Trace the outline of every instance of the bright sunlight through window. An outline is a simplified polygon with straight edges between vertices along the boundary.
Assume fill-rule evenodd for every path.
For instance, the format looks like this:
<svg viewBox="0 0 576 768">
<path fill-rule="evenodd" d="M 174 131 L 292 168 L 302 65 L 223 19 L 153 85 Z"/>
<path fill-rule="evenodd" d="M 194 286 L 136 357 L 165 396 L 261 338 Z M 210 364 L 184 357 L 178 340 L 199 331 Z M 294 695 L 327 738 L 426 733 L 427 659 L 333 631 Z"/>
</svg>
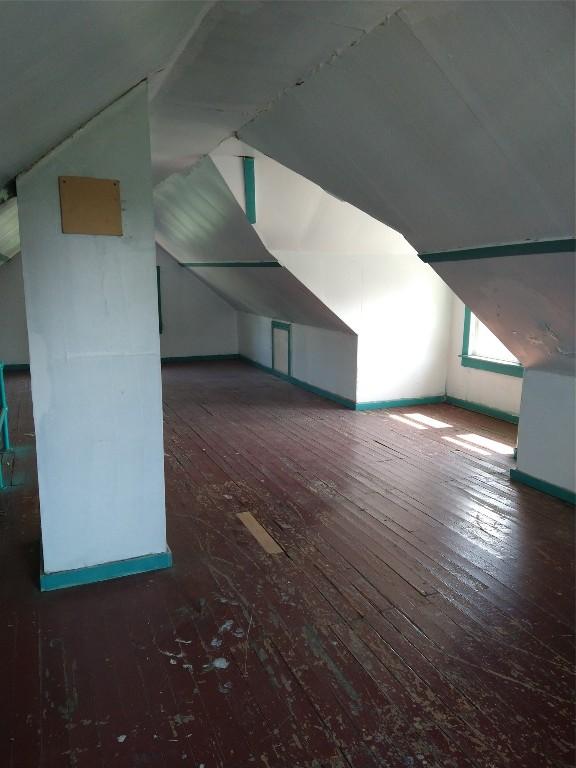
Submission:
<svg viewBox="0 0 576 768">
<path fill-rule="evenodd" d="M 499 340 L 472 312 L 470 318 L 470 330 L 468 354 L 475 357 L 483 358 L 506 363 L 519 364 L 518 360 Z"/>
</svg>

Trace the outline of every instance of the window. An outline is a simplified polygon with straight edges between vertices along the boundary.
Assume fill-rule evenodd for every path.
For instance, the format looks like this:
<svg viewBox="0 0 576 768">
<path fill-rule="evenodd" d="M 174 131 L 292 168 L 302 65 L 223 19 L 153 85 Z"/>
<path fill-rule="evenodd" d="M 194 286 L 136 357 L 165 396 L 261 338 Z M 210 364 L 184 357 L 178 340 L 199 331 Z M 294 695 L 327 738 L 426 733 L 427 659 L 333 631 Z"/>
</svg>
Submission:
<svg viewBox="0 0 576 768">
<path fill-rule="evenodd" d="M 486 326 L 482 324 L 469 308 L 465 306 L 464 323 L 464 330 L 461 360 L 463 366 L 505 374 L 519 377 L 523 377 L 523 369 L 519 362 Z"/>
</svg>

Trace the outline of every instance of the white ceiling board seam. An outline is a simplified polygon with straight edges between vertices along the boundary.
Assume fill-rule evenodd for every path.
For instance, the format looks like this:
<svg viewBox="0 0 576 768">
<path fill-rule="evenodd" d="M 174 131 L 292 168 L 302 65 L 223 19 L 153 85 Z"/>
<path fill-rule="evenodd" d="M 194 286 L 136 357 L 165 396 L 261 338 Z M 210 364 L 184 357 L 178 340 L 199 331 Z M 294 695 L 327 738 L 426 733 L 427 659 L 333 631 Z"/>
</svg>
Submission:
<svg viewBox="0 0 576 768">
<path fill-rule="evenodd" d="M 362 41 L 366 37 L 380 27 L 388 24 L 391 17 L 396 16 L 400 11 L 400 7 L 389 13 L 384 20 L 378 23 L 366 30 L 359 30 L 359 35 L 345 46 L 336 50 L 327 58 L 310 69 L 294 83 L 286 87 L 276 94 L 266 105 L 261 108 L 245 123 L 233 133 L 234 137 L 241 140 L 240 135 L 243 130 L 252 123 L 268 112 L 289 93 L 301 86 L 316 75 L 320 71 L 326 67 L 329 67 Z"/>
</svg>

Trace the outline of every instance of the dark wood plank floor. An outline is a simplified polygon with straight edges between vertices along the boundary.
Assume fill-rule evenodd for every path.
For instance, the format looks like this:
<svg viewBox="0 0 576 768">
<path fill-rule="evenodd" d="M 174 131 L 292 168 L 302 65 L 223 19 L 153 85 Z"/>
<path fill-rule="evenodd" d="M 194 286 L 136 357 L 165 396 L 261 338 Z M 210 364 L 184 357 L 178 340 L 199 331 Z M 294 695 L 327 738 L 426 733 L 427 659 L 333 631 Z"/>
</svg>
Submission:
<svg viewBox="0 0 576 768">
<path fill-rule="evenodd" d="M 237 362 L 166 367 L 164 380 L 168 539 L 176 560 L 172 570 L 41 595 L 37 588 L 39 523 L 29 379 L 24 374 L 7 377 L 16 457 L 10 474 L 15 487 L 0 495 L 0 767 L 12 768 L 141 766 L 246 767 L 542 768 L 573 766 L 574 621 L 573 508 L 508 480 L 510 457 L 500 452 L 515 444 L 515 427 L 446 405 L 364 413 L 350 412 Z M 250 511 L 284 549 L 269 556 L 236 516 Z M 423 424 L 417 413 L 446 425 Z"/>
</svg>

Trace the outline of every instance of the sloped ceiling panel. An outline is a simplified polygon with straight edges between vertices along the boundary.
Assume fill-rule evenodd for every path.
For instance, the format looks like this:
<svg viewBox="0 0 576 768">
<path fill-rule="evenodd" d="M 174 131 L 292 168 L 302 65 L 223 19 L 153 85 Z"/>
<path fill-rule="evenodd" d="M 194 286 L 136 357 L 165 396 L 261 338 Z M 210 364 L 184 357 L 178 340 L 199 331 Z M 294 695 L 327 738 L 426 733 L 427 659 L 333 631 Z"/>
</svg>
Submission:
<svg viewBox="0 0 576 768">
<path fill-rule="evenodd" d="M 283 320 L 352 333 L 349 327 L 292 275 L 280 265 L 264 246 L 211 159 L 207 156 L 189 172 L 174 174 L 155 188 L 156 239 L 160 246 L 182 263 L 214 263 L 212 267 L 194 267 L 194 273 L 236 309 Z M 246 266 L 228 267 L 219 265 L 236 262 L 272 263 L 272 267 Z"/>
<path fill-rule="evenodd" d="M 525 366 L 575 374 L 576 348 L 575 330 L 576 324 L 574 294 L 576 287 L 576 258 L 574 253 L 552 253 L 541 255 L 508 256 L 503 258 L 448 262 L 434 264 L 436 271 L 455 291 L 459 296 Z"/>
<path fill-rule="evenodd" d="M 157 181 L 174 172 L 182 170 L 210 151 L 263 109 L 284 90 L 292 86 L 312 70 L 361 38 L 367 30 L 380 23 L 401 5 L 399 1 L 351 2 L 276 0 L 272 2 L 219 2 L 207 15 L 198 31 L 190 39 L 161 85 L 151 104 L 152 156 Z"/>
<path fill-rule="evenodd" d="M 172 175 L 154 188 L 154 198 L 156 217 L 156 240 L 181 262 L 191 261 L 198 262 L 261 261 L 274 260 L 261 241 L 210 158 L 206 157 L 189 171 Z"/>
<path fill-rule="evenodd" d="M 89 0 L 83 2 L 3 2 L 0 14 L 0 138 L 2 149 L 0 156 L 0 188 L 139 81 L 165 66 L 211 2 L 100 2 Z"/>
<path fill-rule="evenodd" d="M 505 2 L 429 2 L 407 6 L 329 64 L 317 70 L 300 86 L 289 91 L 239 132 L 240 138 L 402 233 L 418 251 L 436 251 L 526 240 L 571 237 L 574 229 L 574 149 L 573 134 L 574 88 L 573 4 L 560 2 Z"/>
<path fill-rule="evenodd" d="M 193 268 L 194 273 L 237 310 L 285 321 L 353 334 L 352 330 L 292 274 L 286 268 L 251 268 Z"/>
<path fill-rule="evenodd" d="M 16 198 L 13 198 L 0 206 L 0 265 L 15 256 L 20 250 L 20 239 L 18 215 L 18 210 Z"/>
</svg>

